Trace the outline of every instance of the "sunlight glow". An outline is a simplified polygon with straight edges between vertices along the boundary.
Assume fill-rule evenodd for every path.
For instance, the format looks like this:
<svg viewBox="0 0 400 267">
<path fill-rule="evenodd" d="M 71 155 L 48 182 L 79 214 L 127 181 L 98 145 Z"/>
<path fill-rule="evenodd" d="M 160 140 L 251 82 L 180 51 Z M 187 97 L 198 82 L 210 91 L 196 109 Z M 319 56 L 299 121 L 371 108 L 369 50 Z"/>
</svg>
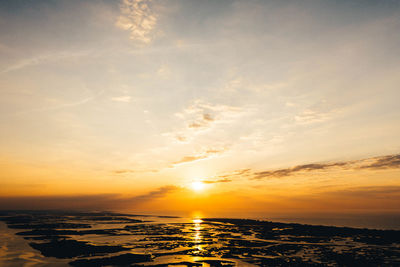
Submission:
<svg viewBox="0 0 400 267">
<path fill-rule="evenodd" d="M 197 192 L 201 191 L 205 188 L 205 184 L 203 182 L 199 181 L 195 181 L 193 182 L 192 182 L 191 186 L 192 190 L 193 190 Z"/>
</svg>

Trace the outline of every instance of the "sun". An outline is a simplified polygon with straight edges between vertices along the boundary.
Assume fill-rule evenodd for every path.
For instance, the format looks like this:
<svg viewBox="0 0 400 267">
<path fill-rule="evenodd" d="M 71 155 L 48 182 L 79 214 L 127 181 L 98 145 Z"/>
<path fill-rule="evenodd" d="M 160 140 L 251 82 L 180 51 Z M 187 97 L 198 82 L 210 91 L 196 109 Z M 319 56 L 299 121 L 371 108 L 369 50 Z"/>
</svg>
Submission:
<svg viewBox="0 0 400 267">
<path fill-rule="evenodd" d="M 205 184 L 203 182 L 199 181 L 195 181 L 191 183 L 191 186 L 192 190 L 197 191 L 195 192 L 199 192 L 201 191 L 205 188 Z"/>
</svg>

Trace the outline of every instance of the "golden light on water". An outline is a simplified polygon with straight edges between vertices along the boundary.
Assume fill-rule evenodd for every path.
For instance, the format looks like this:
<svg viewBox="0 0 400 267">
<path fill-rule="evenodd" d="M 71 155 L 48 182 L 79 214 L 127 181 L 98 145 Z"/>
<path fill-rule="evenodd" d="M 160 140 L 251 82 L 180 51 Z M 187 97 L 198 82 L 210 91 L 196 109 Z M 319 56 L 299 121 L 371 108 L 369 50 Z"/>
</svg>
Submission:
<svg viewBox="0 0 400 267">
<path fill-rule="evenodd" d="M 193 219 L 193 223 L 198 224 L 202 223 L 203 221 L 200 219 Z"/>
<path fill-rule="evenodd" d="M 199 251 L 203 250 L 203 249 L 200 243 L 201 243 L 202 239 L 201 232 L 202 228 L 201 223 L 203 222 L 201 219 L 197 218 L 192 220 L 194 225 L 193 229 L 194 231 L 194 236 L 195 248 Z"/>
</svg>

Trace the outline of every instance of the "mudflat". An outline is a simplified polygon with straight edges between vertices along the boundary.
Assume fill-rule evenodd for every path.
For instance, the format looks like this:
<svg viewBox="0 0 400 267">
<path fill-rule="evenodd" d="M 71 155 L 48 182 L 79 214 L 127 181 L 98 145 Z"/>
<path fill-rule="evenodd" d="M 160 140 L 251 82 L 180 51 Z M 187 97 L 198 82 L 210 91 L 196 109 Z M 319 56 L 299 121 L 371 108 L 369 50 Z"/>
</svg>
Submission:
<svg viewBox="0 0 400 267">
<path fill-rule="evenodd" d="M 321 226 L 242 219 L 214 218 L 190 219 L 166 216 L 150 216 L 104 212 L 26 212 L 4 212 L 0 218 L 8 227 L 7 231 L 11 231 L 16 236 L 22 237 L 35 252 L 40 260 L 35 262 L 37 266 L 45 266 L 58 261 L 60 265 L 85 266 L 259 266 L 319 266 L 323 265 L 340 266 L 400 266 L 400 231 L 364 229 L 344 227 Z M 6 265 L 13 260 L 3 255 L 0 262 Z"/>
</svg>

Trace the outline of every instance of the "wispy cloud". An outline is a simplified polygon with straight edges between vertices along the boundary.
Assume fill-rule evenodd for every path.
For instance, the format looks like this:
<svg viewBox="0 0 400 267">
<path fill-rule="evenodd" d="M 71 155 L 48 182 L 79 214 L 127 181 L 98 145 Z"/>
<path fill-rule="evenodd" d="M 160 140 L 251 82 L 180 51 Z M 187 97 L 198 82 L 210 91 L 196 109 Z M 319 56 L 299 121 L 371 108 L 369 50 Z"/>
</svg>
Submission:
<svg viewBox="0 0 400 267">
<path fill-rule="evenodd" d="M 101 91 L 101 92 L 97 94 L 83 99 L 78 101 L 69 103 L 61 104 L 53 106 L 44 107 L 33 109 L 20 111 L 15 114 L 24 114 L 34 112 L 41 112 L 46 111 L 57 110 L 65 108 L 73 107 L 85 104 L 93 100 L 100 95 L 105 91 Z"/>
<path fill-rule="evenodd" d="M 203 183 L 208 184 L 224 183 L 228 183 L 233 181 L 232 180 L 225 178 L 224 179 L 212 180 L 206 180 L 202 181 Z"/>
<path fill-rule="evenodd" d="M 228 183 L 233 182 L 236 180 L 250 176 L 254 175 L 253 174 L 251 170 L 252 169 L 240 169 L 234 171 L 218 175 L 217 175 L 206 180 L 201 181 L 206 184 L 207 184 Z"/>
<path fill-rule="evenodd" d="M 251 179 L 275 178 L 291 176 L 300 173 L 318 171 L 323 171 L 333 169 L 351 170 L 368 169 L 379 169 L 400 168 L 400 154 L 395 155 L 390 155 L 358 160 L 338 162 L 328 163 L 316 163 L 300 165 L 288 168 L 279 169 L 254 172 Z"/>
<path fill-rule="evenodd" d="M 236 170 L 232 172 L 220 175 L 218 175 L 218 178 L 223 179 L 235 179 L 239 177 L 245 177 L 251 175 L 252 175 L 252 170 L 248 168 L 246 169 L 244 169 Z"/>
<path fill-rule="evenodd" d="M 152 41 L 152 33 L 154 29 L 157 22 L 157 17 L 151 7 L 153 1 L 149 0 L 123 0 L 120 6 L 121 15 L 118 18 L 116 22 L 116 26 L 122 29 L 130 31 L 130 39 L 141 42 L 147 44 Z"/>
<path fill-rule="evenodd" d="M 393 155 L 389 155 L 369 158 L 356 160 L 322 163 L 314 163 L 299 165 L 291 167 L 271 170 L 257 171 L 248 168 L 233 171 L 229 173 L 219 175 L 214 179 L 219 180 L 233 180 L 242 178 L 246 178 L 252 180 L 257 180 L 269 178 L 280 178 L 292 176 L 299 174 L 309 173 L 321 171 L 338 170 L 371 170 L 394 169 L 400 168 L 400 154 Z"/>
<path fill-rule="evenodd" d="M 121 102 L 130 102 L 131 100 L 131 96 L 125 95 L 126 96 L 122 96 L 112 97 L 111 99 L 112 101 Z"/>
<path fill-rule="evenodd" d="M 215 126 L 232 122 L 234 120 L 245 113 L 242 108 L 238 107 L 221 104 L 212 104 L 199 99 L 194 101 L 187 107 L 180 112 L 174 114 L 175 116 L 181 120 L 185 126 L 178 130 L 164 134 L 164 135 L 173 137 L 177 142 L 187 142 L 197 135 L 205 133 Z"/>
<path fill-rule="evenodd" d="M 189 123 L 188 127 L 191 128 L 204 128 L 208 127 L 210 123 L 214 121 L 214 119 L 209 113 L 205 113 L 201 115 L 200 118 L 198 118 L 194 121 L 190 123 Z"/>
<path fill-rule="evenodd" d="M 258 179 L 264 178 L 267 177 L 283 177 L 292 175 L 301 172 L 309 172 L 323 170 L 329 169 L 340 166 L 341 167 L 349 165 L 349 163 L 345 162 L 336 162 L 338 163 L 319 164 L 319 163 L 315 164 L 311 164 L 299 165 L 291 168 L 287 168 L 268 171 L 255 172 L 253 178 Z"/>
<path fill-rule="evenodd" d="M 3 74 L 22 69 L 27 67 L 40 65 L 48 62 L 52 62 L 61 60 L 68 59 L 68 60 L 86 56 L 89 55 L 89 51 L 57 51 L 57 52 L 39 55 L 32 57 L 28 58 L 24 58 L 12 64 L 0 71 L 0 74 Z"/>
<path fill-rule="evenodd" d="M 180 160 L 173 163 L 175 165 L 196 161 L 198 160 L 207 158 L 207 155 L 201 155 L 197 156 L 186 156 L 184 157 Z"/>
<path fill-rule="evenodd" d="M 324 122 L 332 118 L 332 112 L 318 112 L 314 110 L 308 109 L 306 110 L 305 110 L 298 115 L 295 116 L 295 121 L 299 124 L 309 124 L 313 123 Z"/>
<path fill-rule="evenodd" d="M 117 170 L 114 170 L 113 173 L 116 174 L 124 174 L 129 173 L 133 173 L 137 172 L 135 170 L 127 169 L 121 169 Z"/>
<path fill-rule="evenodd" d="M 205 151 L 198 154 L 189 156 L 185 156 L 178 161 L 174 162 L 173 165 L 173 166 L 186 163 L 192 162 L 209 158 L 216 156 L 219 154 L 223 153 L 225 150 L 226 149 L 209 149 Z"/>
<path fill-rule="evenodd" d="M 115 174 L 119 175 L 120 174 L 128 174 L 141 173 L 152 172 L 154 173 L 159 171 L 155 169 L 116 169 L 118 170 L 113 170 L 112 173 Z"/>
<path fill-rule="evenodd" d="M 374 158 L 372 163 L 362 166 L 360 167 L 363 169 L 379 169 L 396 168 L 400 168 L 400 154 L 396 154 L 398 155 L 391 155 L 380 157 Z"/>
</svg>

